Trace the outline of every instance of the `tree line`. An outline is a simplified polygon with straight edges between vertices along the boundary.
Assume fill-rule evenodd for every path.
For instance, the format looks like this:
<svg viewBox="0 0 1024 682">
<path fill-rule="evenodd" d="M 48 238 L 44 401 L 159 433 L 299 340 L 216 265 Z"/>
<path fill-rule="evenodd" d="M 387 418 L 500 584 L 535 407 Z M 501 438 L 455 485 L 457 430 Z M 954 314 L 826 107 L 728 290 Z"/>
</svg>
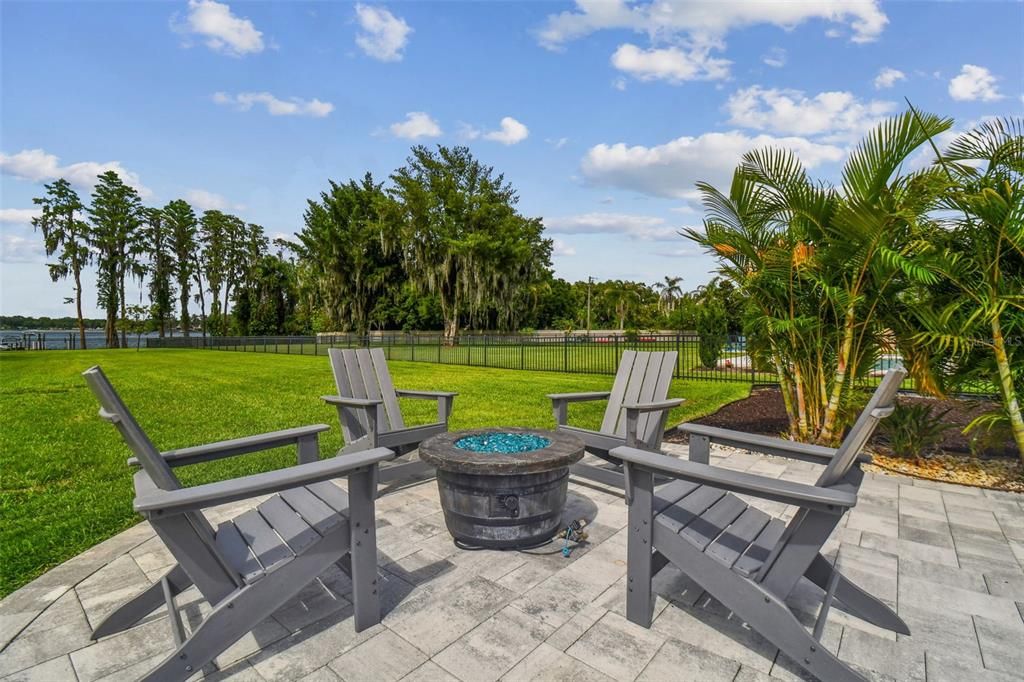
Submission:
<svg viewBox="0 0 1024 682">
<path fill-rule="evenodd" d="M 87 206 L 65 178 L 44 186 L 45 196 L 33 200 L 42 211 L 31 223 L 42 232 L 52 280 L 71 279 L 75 295 L 65 302 L 74 302 L 81 349 L 87 347 L 82 309 L 83 294 L 82 277 L 87 268 L 96 267 L 97 303 L 104 312 L 105 343 L 110 348 L 127 346 L 127 331 L 145 331 L 132 326 L 142 317 L 163 336 L 172 324 L 178 323 L 185 337 L 194 332 L 193 319 L 197 319 L 200 333 L 228 333 L 232 326 L 247 328 L 264 320 L 279 321 L 283 307 L 275 276 L 286 265 L 281 256 L 268 254 L 269 243 L 262 227 L 218 210 L 206 210 L 199 217 L 187 202 L 177 198 L 161 208 L 144 206 L 136 190 L 124 183 L 114 170 L 100 174 Z M 132 280 L 145 287 L 149 305 L 129 303 L 125 285 Z M 189 306 L 198 304 L 199 312 L 194 318 Z M 235 304 L 229 321 L 229 303 Z"/>
<path fill-rule="evenodd" d="M 381 183 L 368 173 L 359 180 L 333 182 L 308 203 L 295 239 L 269 242 L 262 227 L 216 209 L 198 213 L 182 198 L 160 207 L 145 207 L 137 192 L 112 171 L 100 175 L 87 205 L 64 178 L 45 186 L 45 195 L 34 200 L 42 214 L 32 222 L 43 234 L 51 279 L 71 281 L 81 348 L 87 347 L 84 331 L 90 321 L 82 318 L 82 274 L 94 267 L 107 347 L 125 346 L 128 331 L 216 335 L 302 334 L 337 331 L 364 334 L 371 330 L 441 330 L 450 342 L 464 329 L 510 332 L 537 329 L 696 329 L 701 307 L 720 311 L 722 331 L 740 332 L 735 289 L 725 279 L 685 293 L 677 276 L 653 284 L 617 280 L 571 283 L 553 276 L 551 260 L 552 241 L 544 238 L 541 218 L 523 216 L 517 209 L 518 194 L 500 173 L 476 160 L 466 147 L 428 149 L 414 146 L 406 163 Z M 124 287 L 134 281 L 142 286 L 142 299 L 130 302 Z M 721 305 L 702 305 L 713 299 Z"/>
<path fill-rule="evenodd" d="M 732 283 L 742 298 L 742 325 L 755 361 L 778 376 L 793 437 L 834 445 L 861 404 L 861 380 L 874 369 L 881 354 L 898 352 L 920 391 L 941 395 L 978 387 L 999 394 L 1001 409 L 974 420 L 967 430 L 978 439 L 1012 437 L 1024 458 L 1024 419 L 1020 402 L 1024 394 L 1024 120 L 991 120 L 957 137 L 942 151 L 934 140 L 952 127 L 953 121 L 911 109 L 872 130 L 849 155 L 838 187 L 810 177 L 794 153 L 777 149 L 754 150 L 744 156 L 727 189 L 699 183 L 706 211 L 703 230 L 688 229 L 685 234 L 718 259 L 720 275 Z M 935 162 L 919 170 L 908 170 L 908 164 L 923 148 L 935 155 Z"/>
</svg>

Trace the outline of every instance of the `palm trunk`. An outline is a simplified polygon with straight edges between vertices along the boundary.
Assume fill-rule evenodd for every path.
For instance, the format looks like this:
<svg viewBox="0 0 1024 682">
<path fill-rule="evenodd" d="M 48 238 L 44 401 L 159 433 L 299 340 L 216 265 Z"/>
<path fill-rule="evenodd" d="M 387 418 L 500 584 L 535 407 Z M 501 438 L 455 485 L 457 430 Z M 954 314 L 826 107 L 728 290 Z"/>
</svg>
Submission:
<svg viewBox="0 0 1024 682">
<path fill-rule="evenodd" d="M 80 275 L 80 268 L 76 261 L 73 269 L 76 291 L 76 312 L 80 341 L 80 348 L 83 350 L 87 349 L 86 340 L 85 328 L 82 310 L 82 291 Z"/>
<path fill-rule="evenodd" d="M 998 315 L 992 318 L 993 347 L 998 370 L 1000 388 L 1011 425 L 1011 430 L 1018 449 L 1020 458 L 1024 463 L 1024 419 L 1014 386 L 1000 321 Z"/>
<path fill-rule="evenodd" d="M 842 393 L 845 386 L 848 365 L 854 339 L 854 329 L 855 315 L 853 307 L 847 310 L 844 326 L 843 341 L 837 360 L 837 366 L 831 393 L 824 415 L 821 431 L 818 438 L 819 442 L 827 444 L 831 443 L 835 437 L 834 433 L 838 415 Z"/>
<path fill-rule="evenodd" d="M 785 407 L 790 423 L 790 434 L 796 438 L 799 433 L 798 421 L 793 401 L 793 389 L 784 371 L 782 362 L 778 355 L 773 352 L 772 357 L 776 370 Z"/>
</svg>

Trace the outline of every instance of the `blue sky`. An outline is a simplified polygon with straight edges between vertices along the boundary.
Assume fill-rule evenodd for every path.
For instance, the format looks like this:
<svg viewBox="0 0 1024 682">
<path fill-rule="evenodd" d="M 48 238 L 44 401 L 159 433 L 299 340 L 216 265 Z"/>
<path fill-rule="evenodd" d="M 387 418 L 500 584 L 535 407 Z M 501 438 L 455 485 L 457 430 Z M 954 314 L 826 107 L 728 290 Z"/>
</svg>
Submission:
<svg viewBox="0 0 1024 682">
<path fill-rule="evenodd" d="M 380 180 L 404 162 L 411 144 L 468 144 L 479 159 L 498 168 L 519 191 L 524 214 L 543 217 L 556 246 L 555 274 L 573 280 L 592 276 L 657 282 L 665 275 L 682 276 L 688 289 L 712 277 L 713 264 L 675 231 L 701 222 L 692 184 L 700 179 L 724 185 L 743 151 L 773 144 L 795 149 L 819 178 L 834 179 L 853 142 L 878 119 L 901 108 L 904 95 L 922 109 L 954 117 L 961 128 L 986 116 L 1019 115 L 1024 111 L 1024 4 L 1008 2 L 700 2 L 420 2 L 416 3 L 186 2 L 3 2 L 0 6 L 0 310 L 5 314 L 72 315 L 70 284 L 49 282 L 39 236 L 28 223 L 43 183 L 66 175 L 86 200 L 96 172 L 113 168 L 139 189 L 150 206 L 184 196 L 198 209 L 222 208 L 265 226 L 270 235 L 288 235 L 300 227 L 306 199 L 317 195 L 331 179 L 342 181 L 371 170 Z M 87 314 L 98 317 L 92 276 L 85 284 Z"/>
</svg>

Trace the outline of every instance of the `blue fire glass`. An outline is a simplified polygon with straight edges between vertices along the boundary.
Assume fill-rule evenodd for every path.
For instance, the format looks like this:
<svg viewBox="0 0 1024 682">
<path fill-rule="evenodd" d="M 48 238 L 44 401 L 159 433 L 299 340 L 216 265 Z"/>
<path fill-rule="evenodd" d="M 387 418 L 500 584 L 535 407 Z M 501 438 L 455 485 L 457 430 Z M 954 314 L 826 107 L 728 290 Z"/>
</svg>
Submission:
<svg viewBox="0 0 1024 682">
<path fill-rule="evenodd" d="M 521 433 L 507 433 L 497 432 L 466 436 L 455 441 L 454 446 L 460 449 L 485 454 L 508 454 L 528 452 L 543 449 L 550 445 L 550 439 L 533 434 Z"/>
</svg>

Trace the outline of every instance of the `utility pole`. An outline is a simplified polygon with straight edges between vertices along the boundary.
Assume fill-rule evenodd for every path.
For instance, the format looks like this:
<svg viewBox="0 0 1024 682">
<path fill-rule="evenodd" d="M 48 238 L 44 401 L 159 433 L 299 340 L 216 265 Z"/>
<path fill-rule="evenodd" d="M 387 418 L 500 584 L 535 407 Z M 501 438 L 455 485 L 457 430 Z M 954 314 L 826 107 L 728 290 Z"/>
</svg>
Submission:
<svg viewBox="0 0 1024 682">
<path fill-rule="evenodd" d="M 591 331 L 591 287 L 594 280 L 594 276 L 588 277 L 587 300 L 587 334 L 589 338 Z"/>
</svg>

